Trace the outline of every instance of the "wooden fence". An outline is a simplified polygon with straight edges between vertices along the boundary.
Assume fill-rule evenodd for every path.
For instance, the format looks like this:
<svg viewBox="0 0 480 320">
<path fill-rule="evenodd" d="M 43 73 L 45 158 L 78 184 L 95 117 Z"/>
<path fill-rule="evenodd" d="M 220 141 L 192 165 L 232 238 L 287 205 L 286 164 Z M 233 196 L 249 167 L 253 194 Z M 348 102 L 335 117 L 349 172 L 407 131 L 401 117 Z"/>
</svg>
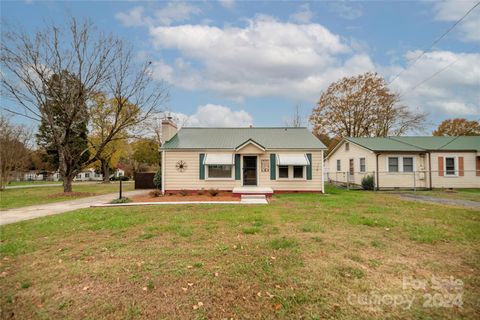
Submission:
<svg viewBox="0 0 480 320">
<path fill-rule="evenodd" d="M 135 189 L 155 189 L 155 186 L 153 180 L 154 180 L 155 172 L 138 172 L 140 173 L 135 173 L 135 179 L 134 177 L 135 183 Z"/>
</svg>

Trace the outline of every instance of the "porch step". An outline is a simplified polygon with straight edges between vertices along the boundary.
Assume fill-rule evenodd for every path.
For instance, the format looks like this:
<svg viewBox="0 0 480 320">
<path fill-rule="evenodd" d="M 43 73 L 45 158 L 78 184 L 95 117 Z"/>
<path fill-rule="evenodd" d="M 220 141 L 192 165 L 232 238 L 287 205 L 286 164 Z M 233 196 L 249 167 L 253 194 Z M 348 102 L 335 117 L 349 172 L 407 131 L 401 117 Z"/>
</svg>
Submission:
<svg viewBox="0 0 480 320">
<path fill-rule="evenodd" d="M 248 195 L 272 195 L 273 193 L 273 189 L 268 187 L 235 187 L 232 191 L 233 194 Z"/>
<path fill-rule="evenodd" d="M 241 195 L 241 201 L 239 202 L 246 204 L 268 204 L 268 202 L 265 195 Z"/>
</svg>

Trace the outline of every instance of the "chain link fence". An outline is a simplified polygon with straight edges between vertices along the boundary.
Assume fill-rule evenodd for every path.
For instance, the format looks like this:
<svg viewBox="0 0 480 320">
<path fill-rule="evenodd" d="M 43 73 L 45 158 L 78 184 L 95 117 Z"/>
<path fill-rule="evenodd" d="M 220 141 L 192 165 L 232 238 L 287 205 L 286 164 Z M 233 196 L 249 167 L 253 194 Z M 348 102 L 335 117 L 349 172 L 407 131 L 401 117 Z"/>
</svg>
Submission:
<svg viewBox="0 0 480 320">
<path fill-rule="evenodd" d="M 368 176 L 372 176 L 375 183 L 375 188 L 382 190 L 408 189 L 409 190 L 422 190 L 434 188 L 480 188 L 480 171 L 474 170 L 453 170 L 435 171 L 421 170 L 423 171 L 399 172 L 377 171 L 359 172 L 344 171 L 330 172 L 326 173 L 326 181 L 338 187 L 343 187 L 349 189 L 362 189 L 362 180 Z"/>
</svg>

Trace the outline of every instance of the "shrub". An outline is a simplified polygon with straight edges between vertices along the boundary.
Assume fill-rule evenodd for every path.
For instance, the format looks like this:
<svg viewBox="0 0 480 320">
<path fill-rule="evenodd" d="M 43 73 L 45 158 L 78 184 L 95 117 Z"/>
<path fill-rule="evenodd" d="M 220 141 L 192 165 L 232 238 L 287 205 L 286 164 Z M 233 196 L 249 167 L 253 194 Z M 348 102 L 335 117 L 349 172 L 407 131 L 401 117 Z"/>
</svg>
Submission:
<svg viewBox="0 0 480 320">
<path fill-rule="evenodd" d="M 161 169 L 159 169 L 156 173 L 153 180 L 154 185 L 157 189 L 161 190 L 162 186 L 162 176 Z"/>
<path fill-rule="evenodd" d="M 128 203 L 133 201 L 131 199 L 126 197 L 121 197 L 123 198 L 118 198 L 111 201 L 110 203 L 113 204 L 115 204 Z"/>
<path fill-rule="evenodd" d="M 162 194 L 161 190 L 153 190 L 149 192 L 149 195 L 152 197 L 160 197 Z"/>
<path fill-rule="evenodd" d="M 212 188 L 208 190 L 209 194 L 213 197 L 217 196 L 219 192 L 218 189 L 217 189 Z"/>
<path fill-rule="evenodd" d="M 199 195 L 204 195 L 205 194 L 205 190 L 203 188 L 196 193 Z"/>
<path fill-rule="evenodd" d="M 361 183 L 363 189 L 366 190 L 374 190 L 375 184 L 373 175 L 368 175 L 364 177 L 363 176 Z"/>
<path fill-rule="evenodd" d="M 182 196 L 187 196 L 189 194 L 188 190 L 184 189 L 183 189 L 179 191 L 179 194 Z"/>
</svg>

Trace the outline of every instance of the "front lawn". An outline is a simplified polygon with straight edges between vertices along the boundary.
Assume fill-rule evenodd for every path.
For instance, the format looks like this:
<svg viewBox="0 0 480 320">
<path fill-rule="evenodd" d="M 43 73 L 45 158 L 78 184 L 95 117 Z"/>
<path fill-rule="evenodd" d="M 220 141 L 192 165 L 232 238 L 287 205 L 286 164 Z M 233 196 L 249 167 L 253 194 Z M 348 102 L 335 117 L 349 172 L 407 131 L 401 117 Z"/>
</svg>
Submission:
<svg viewBox="0 0 480 320">
<path fill-rule="evenodd" d="M 29 188 L 7 189 L 0 192 L 0 209 L 5 209 L 21 207 L 39 204 L 43 204 L 75 199 L 83 197 L 118 192 L 119 187 L 118 182 L 107 184 L 98 183 L 94 184 L 88 183 L 83 184 L 79 183 L 73 184 L 73 194 L 69 195 L 63 195 L 63 186 L 53 186 Z M 132 190 L 134 186 L 133 182 L 123 182 L 123 190 L 127 191 Z"/>
<path fill-rule="evenodd" d="M 416 318 L 421 319 L 478 319 L 480 295 L 480 211 L 431 204 L 403 201 L 393 194 L 329 189 L 329 195 L 297 194 L 276 196 L 269 206 L 211 205 L 190 205 L 84 209 L 69 213 L 32 220 L 1 227 L 0 306 L 3 319 L 14 315 L 19 319 L 148 319 L 246 319 L 323 319 L 327 318 L 348 319 Z M 464 285 L 454 293 L 463 306 L 448 307 L 449 292 L 444 291 L 432 302 L 427 294 L 439 293 L 428 283 L 426 289 L 415 290 L 409 285 L 402 289 L 402 279 L 431 280 L 434 275 L 438 279 L 460 279 Z M 379 304 L 372 304 L 375 300 L 364 300 L 362 297 L 414 297 L 414 302 L 409 309 L 406 304 L 394 307 L 388 299 Z"/>
</svg>

